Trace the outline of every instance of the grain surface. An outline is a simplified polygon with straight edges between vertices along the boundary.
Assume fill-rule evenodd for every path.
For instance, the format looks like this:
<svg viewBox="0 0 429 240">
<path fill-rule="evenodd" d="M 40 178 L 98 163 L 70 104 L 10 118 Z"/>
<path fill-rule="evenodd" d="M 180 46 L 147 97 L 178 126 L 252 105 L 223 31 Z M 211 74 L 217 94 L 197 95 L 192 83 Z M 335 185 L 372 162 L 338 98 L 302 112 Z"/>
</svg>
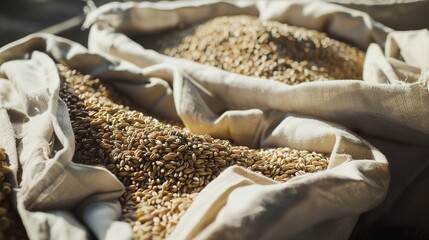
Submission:
<svg viewBox="0 0 429 240">
<path fill-rule="evenodd" d="M 280 182 L 284 182 L 296 176 L 326 169 L 328 162 L 327 156 L 319 153 L 286 148 L 266 149 L 250 149 L 244 146 L 234 146 L 227 140 L 217 139 L 210 136 L 194 134 L 181 126 L 168 124 L 146 113 L 136 110 L 130 102 L 120 96 L 113 88 L 97 79 L 79 73 L 59 65 L 62 82 L 60 96 L 68 106 L 76 142 L 74 161 L 80 163 L 106 167 L 126 186 L 126 192 L 121 199 L 123 210 L 122 219 L 132 224 L 136 239 L 161 239 L 169 236 L 180 219 L 200 191 L 230 165 L 238 165 L 259 173 Z"/>
<path fill-rule="evenodd" d="M 329 37 L 325 34 L 317 31 L 288 25 L 273 21 L 262 21 L 254 17 L 246 16 L 234 16 L 230 17 L 220 17 L 182 29 L 165 32 L 153 37 L 147 36 L 135 39 L 141 44 L 169 56 L 182 58 L 217 67 L 231 72 L 278 81 L 293 85 L 305 82 L 340 79 L 362 79 L 362 71 L 365 54 L 356 48 Z"/>
</svg>

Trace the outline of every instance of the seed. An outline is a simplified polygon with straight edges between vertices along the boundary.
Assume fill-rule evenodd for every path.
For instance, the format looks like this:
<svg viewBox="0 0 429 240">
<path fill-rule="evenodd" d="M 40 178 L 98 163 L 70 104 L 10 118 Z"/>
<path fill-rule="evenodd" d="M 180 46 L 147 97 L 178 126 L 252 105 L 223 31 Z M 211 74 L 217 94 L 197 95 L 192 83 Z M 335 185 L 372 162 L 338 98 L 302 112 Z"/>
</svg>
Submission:
<svg viewBox="0 0 429 240">
<path fill-rule="evenodd" d="M 185 166 L 182 166 L 178 168 L 177 167 L 176 172 L 182 172 L 185 168 Z"/>
<path fill-rule="evenodd" d="M 164 164 L 162 161 L 156 161 L 156 165 L 161 166 L 165 165 Z"/>
<path fill-rule="evenodd" d="M 187 149 L 187 145 L 182 145 L 178 147 L 178 151 L 181 152 L 185 151 Z"/>
<path fill-rule="evenodd" d="M 170 164 L 165 164 L 165 167 L 168 169 L 174 169 L 174 165 Z"/>
<path fill-rule="evenodd" d="M 153 152 L 150 156 L 150 160 L 152 161 L 156 159 L 158 158 L 156 157 L 158 157 L 156 153 Z"/>
</svg>

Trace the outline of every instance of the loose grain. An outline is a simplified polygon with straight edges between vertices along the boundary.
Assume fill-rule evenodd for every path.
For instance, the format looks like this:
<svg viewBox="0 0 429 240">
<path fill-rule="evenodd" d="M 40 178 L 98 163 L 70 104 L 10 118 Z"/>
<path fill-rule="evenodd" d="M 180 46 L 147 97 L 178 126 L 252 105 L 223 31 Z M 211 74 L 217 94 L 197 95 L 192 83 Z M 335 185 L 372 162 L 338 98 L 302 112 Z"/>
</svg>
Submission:
<svg viewBox="0 0 429 240">
<path fill-rule="evenodd" d="M 292 85 L 311 81 L 341 79 L 362 79 L 363 64 L 365 55 L 362 51 L 329 37 L 325 34 L 317 31 L 288 25 L 273 21 L 262 21 L 252 16 L 230 16 L 228 17 L 220 17 L 182 29 L 165 32 L 155 36 L 136 37 L 137 41 L 147 47 L 170 56 L 183 58 L 217 67 L 231 72 L 283 82 Z"/>
<path fill-rule="evenodd" d="M 9 167 L 9 160 L 7 155 L 4 149 L 0 148 L 0 240 L 28 239 L 26 233 L 19 216 L 12 204 L 10 197 L 13 191 L 13 186 L 8 180 L 8 175 L 11 174 L 11 170 Z"/>
<path fill-rule="evenodd" d="M 159 239 L 169 236 L 180 219 L 200 191 L 230 165 L 238 165 L 260 173 L 277 181 L 282 182 L 299 175 L 324 170 L 328 164 L 328 158 L 323 154 L 286 148 L 266 149 L 250 149 L 244 146 L 234 146 L 227 140 L 216 139 L 208 135 L 196 135 L 181 126 L 168 124 L 140 111 L 133 110 L 133 105 L 124 98 L 120 98 L 113 88 L 97 79 L 82 75 L 59 64 L 62 81 L 60 96 L 68 106 L 76 142 L 74 161 L 85 164 L 105 166 L 125 185 L 126 192 L 121 199 L 123 210 L 122 219 L 131 223 L 136 239 Z"/>
</svg>

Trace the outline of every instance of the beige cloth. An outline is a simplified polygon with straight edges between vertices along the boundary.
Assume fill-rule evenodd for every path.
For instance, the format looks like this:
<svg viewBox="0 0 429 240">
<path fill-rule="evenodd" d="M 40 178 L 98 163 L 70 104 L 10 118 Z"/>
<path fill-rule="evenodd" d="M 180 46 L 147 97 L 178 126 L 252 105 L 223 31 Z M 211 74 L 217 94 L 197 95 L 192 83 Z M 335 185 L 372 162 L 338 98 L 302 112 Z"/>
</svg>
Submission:
<svg viewBox="0 0 429 240">
<path fill-rule="evenodd" d="M 363 213 L 365 221 L 392 224 L 413 225 L 429 229 L 425 216 L 429 213 L 423 205 L 429 198 L 423 186 L 429 179 L 424 173 L 428 165 L 429 121 L 427 75 L 421 75 L 421 70 L 428 69 L 429 34 L 427 30 L 411 32 L 395 32 L 370 18 L 366 13 L 319 1 L 293 1 L 247 1 L 230 3 L 220 2 L 183 2 L 178 5 L 163 3 L 114 3 L 106 5 L 89 14 L 85 26 L 92 25 L 89 41 L 89 48 L 130 62 L 142 68 L 145 75 L 152 76 L 149 83 L 113 82 L 116 86 L 133 99 L 156 114 L 182 120 L 191 131 L 198 133 L 209 133 L 215 137 L 232 139 L 239 144 L 255 147 L 286 146 L 331 154 L 329 170 L 316 174 L 301 176 L 282 184 L 237 167 L 229 168 L 204 189 L 179 223 L 170 239 L 347 239 L 359 216 Z M 181 27 L 218 16 L 236 14 L 258 15 L 262 20 L 272 20 L 324 31 L 367 50 L 363 81 L 315 82 L 292 86 L 242 76 L 188 61 L 167 57 L 144 48 L 129 38 L 128 34 L 146 34 L 175 27 Z M 370 144 L 336 124 L 340 124 L 368 139 L 388 156 L 389 170 L 384 156 Z M 388 192 L 389 171 L 393 176 Z"/>
<path fill-rule="evenodd" d="M 77 164 L 71 162 L 74 151 L 74 138 L 66 104 L 59 98 L 60 79 L 54 61 L 45 52 L 53 55 L 55 60 L 67 63 L 67 58 L 86 50 L 76 44 L 48 36 L 34 36 L 15 42 L 0 49 L 0 147 L 5 148 L 10 160 L 15 179 L 14 183 L 18 190 L 16 198 L 18 210 L 30 239 L 91 239 L 91 232 L 99 239 L 132 239 L 131 229 L 128 224 L 115 221 L 120 217 L 121 209 L 118 199 L 124 191 L 123 185 L 107 169 Z M 17 173 L 22 166 L 22 174 Z M 76 64 L 84 65 L 84 61 Z"/>
<path fill-rule="evenodd" d="M 346 239 L 361 213 L 372 210 L 364 216 L 366 220 L 392 224 L 410 224 L 428 228 L 426 206 L 429 196 L 425 191 L 429 135 L 428 87 L 429 69 L 425 69 L 426 75 L 420 75 L 420 70 L 427 65 L 428 32 L 395 32 L 371 20 L 365 13 L 317 1 L 257 2 L 244 1 L 236 4 L 195 2 L 169 3 L 114 3 L 100 8 L 88 16 L 87 26 L 94 24 L 89 41 L 91 50 L 104 53 L 92 53 L 76 43 L 47 34 L 32 35 L 0 49 L 0 145 L 10 155 L 15 176 L 20 163 L 23 169 L 22 179 L 15 179 L 21 185 L 17 196 L 18 208 L 31 239 L 87 239 L 90 229 L 98 239 L 130 239 L 131 235 L 129 225 L 116 221 L 120 211 L 117 200 L 123 190 L 122 185 L 106 170 L 71 163 L 74 141 L 65 104 L 58 97 L 59 77 L 52 60 L 113 83 L 136 102 L 158 115 L 183 121 L 195 133 L 209 133 L 216 137 L 234 139 L 237 143 L 257 147 L 286 146 L 331 154 L 329 170 L 315 174 L 301 176 L 282 184 L 237 167 L 229 168 L 203 191 L 180 222 L 171 239 Z M 378 42 L 368 48 L 363 81 L 342 81 L 311 83 L 293 86 L 238 75 L 191 62 L 167 57 L 143 48 L 129 39 L 125 34 L 154 31 L 187 24 L 225 14 L 249 14 L 326 31 L 365 48 L 373 41 Z M 372 143 L 378 150 L 350 130 L 355 131 Z M 105 53 L 128 61 L 114 60 Z M 385 53 L 379 46 L 386 46 Z"/>
<path fill-rule="evenodd" d="M 182 27 L 194 23 L 210 19 L 219 16 L 235 15 L 242 14 L 258 16 L 263 20 L 273 20 L 325 32 L 337 38 L 346 40 L 356 46 L 366 48 L 369 43 L 373 41 L 383 45 L 387 34 L 391 29 L 375 21 L 366 13 L 322 1 L 302 0 L 274 1 L 245 0 L 229 2 L 217 1 L 203 1 L 158 2 L 154 3 L 149 2 L 137 3 L 112 3 L 102 6 L 88 15 L 83 27 L 87 27 L 96 22 L 101 27 L 108 25 L 114 29 L 129 34 L 134 34 L 138 32 L 150 33 L 175 27 Z M 92 43 L 88 41 L 90 48 Z"/>
</svg>

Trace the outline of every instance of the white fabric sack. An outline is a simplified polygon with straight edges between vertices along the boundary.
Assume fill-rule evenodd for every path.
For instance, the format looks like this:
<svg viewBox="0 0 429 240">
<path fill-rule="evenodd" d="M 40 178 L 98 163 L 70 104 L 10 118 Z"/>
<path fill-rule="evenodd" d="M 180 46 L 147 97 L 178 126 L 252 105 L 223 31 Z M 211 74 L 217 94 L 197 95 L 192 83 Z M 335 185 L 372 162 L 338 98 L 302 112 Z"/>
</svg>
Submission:
<svg viewBox="0 0 429 240">
<path fill-rule="evenodd" d="M 21 187 L 18 197 L 18 208 L 31 239 L 89 239 L 88 233 L 78 220 L 82 220 L 96 235 L 99 239 L 124 239 L 131 238 L 128 226 L 114 221 L 120 212 L 119 205 L 108 200 L 115 200 L 122 192 L 122 187 L 106 170 L 71 163 L 74 141 L 66 106 L 58 97 L 59 77 L 52 58 L 77 70 L 101 77 L 105 80 L 119 79 L 123 81 L 118 87 L 131 85 L 139 90 L 133 97 L 142 97 L 138 103 L 158 104 L 157 96 L 169 88 L 165 85 L 151 87 L 153 82 L 162 84 L 161 76 L 175 85 L 177 99 L 189 97 L 189 91 L 194 92 L 200 96 L 204 89 L 189 78 L 183 76 L 180 70 L 171 65 L 160 65 L 142 70 L 134 66 L 111 61 L 96 54 L 90 54 L 81 46 L 67 40 L 44 34 L 35 34 L 0 49 L 0 57 L 2 73 L 2 137 L 1 147 L 5 147 L 11 158 L 15 173 L 20 163 L 23 168 Z M 288 136 L 287 143 L 278 142 L 274 133 L 271 138 L 274 144 L 297 146 L 315 146 L 320 152 L 331 152 L 333 148 L 336 155 L 331 157 L 331 168 L 353 158 L 371 159 L 376 173 L 367 172 L 366 177 L 371 178 L 376 184 L 370 187 L 363 185 L 353 190 L 360 189 L 364 192 L 375 192 L 374 196 L 370 198 L 363 194 L 365 204 L 361 207 L 365 210 L 374 206 L 383 198 L 388 179 L 385 159 L 379 152 L 340 128 L 314 120 L 292 115 L 285 118 L 282 112 L 268 111 L 263 114 L 267 117 L 266 123 L 261 125 L 262 129 L 278 123 L 272 121 L 284 119 L 278 128 L 278 137 L 289 134 L 281 131 L 298 130 L 287 126 L 301 125 L 304 133 L 296 133 L 296 137 Z M 348 222 L 342 230 L 341 235 L 347 235 L 357 216 L 353 209 Z M 231 116 L 237 124 L 247 119 L 240 113 Z M 60 144 L 48 145 L 54 133 Z M 261 111 L 255 110 L 253 116 L 257 120 L 261 118 Z M 305 134 L 306 129 L 319 129 L 313 134 Z M 183 109 L 194 107 L 183 102 Z M 31 157 L 25 157 L 26 152 L 35 152 Z M 46 115 L 47 121 L 35 121 Z M 38 96 L 32 92 L 41 93 L 49 96 Z M 31 119 L 22 124 L 22 117 Z M 20 147 L 16 147 L 15 141 L 21 141 Z M 272 183 L 270 179 L 260 180 L 266 183 Z M 347 181 L 341 189 L 350 187 Z M 175 113 L 174 106 L 168 110 Z M 19 140 L 30 138 L 34 141 Z M 344 155 L 342 148 L 348 149 Z M 197 98 L 194 105 L 200 102 Z M 49 115 L 53 120 L 49 121 Z"/>
<path fill-rule="evenodd" d="M 0 49 L 0 147 L 5 149 L 9 157 L 14 177 L 13 182 L 18 191 L 15 197 L 18 210 L 30 239 L 92 239 L 93 234 L 98 239 L 132 239 L 131 229 L 128 224 L 116 221 L 120 217 L 121 209 L 118 199 L 124 191 L 123 185 L 107 169 L 77 164 L 71 162 L 74 151 L 74 137 L 66 104 L 59 98 L 60 78 L 54 62 L 45 52 L 52 56 L 57 61 L 67 62 L 73 55 L 86 52 L 85 48 L 71 42 L 57 39 L 52 36 L 43 36 L 39 37 L 30 37 L 10 44 Z M 84 61 L 73 64 L 85 65 Z"/>
<path fill-rule="evenodd" d="M 197 133 L 208 133 L 216 137 L 233 139 L 236 143 L 256 147 L 286 146 L 331 154 L 329 170 L 315 174 L 301 176 L 283 184 L 279 184 L 243 169 L 233 168 L 227 170 L 205 188 L 179 223 L 170 239 L 347 239 L 359 215 L 365 212 L 364 219 L 369 222 L 408 225 L 429 229 L 426 217 L 429 212 L 423 204 L 429 200 L 425 185 L 429 180 L 427 173 L 429 149 L 429 110 L 426 106 L 429 102 L 428 84 L 429 34 L 427 30 L 408 32 L 395 32 L 370 18 L 366 13 L 318 1 L 276 1 L 255 3 L 248 1 L 229 3 L 213 1 L 209 2 L 151 3 L 112 3 L 101 7 L 88 15 L 85 27 L 91 26 L 89 48 L 130 62 L 143 68 L 143 73 L 154 76 L 149 83 L 114 82 L 116 86 L 138 103 L 154 113 L 166 117 L 181 119 L 190 130 Z M 144 48 L 126 35 L 146 34 L 171 28 L 184 26 L 218 16 L 236 14 L 258 15 L 262 20 L 273 20 L 323 31 L 368 50 L 362 81 L 351 80 L 307 83 L 296 86 L 289 86 L 274 82 L 241 76 L 185 60 L 171 58 Z M 366 138 L 388 156 L 389 168 L 383 155 L 369 144 L 335 124 L 340 124 Z M 388 190 L 389 172 L 392 180 Z"/>
<path fill-rule="evenodd" d="M 128 94 L 138 103 L 157 114 L 182 120 L 194 132 L 209 132 L 214 136 L 229 138 L 250 146 L 286 146 L 328 153 L 332 152 L 329 170 L 321 173 L 299 177 L 285 184 L 275 184 L 270 180 L 241 169 L 231 168 L 206 188 L 176 229 L 172 239 L 179 239 L 193 236 L 201 238 L 240 238 L 256 232 L 255 236 L 261 238 L 343 239 L 347 237 L 359 214 L 379 205 L 386 193 L 389 176 L 385 157 L 369 144 L 335 124 L 316 120 L 313 117 L 341 123 L 354 130 L 358 130 L 389 157 L 393 177 L 386 201 L 368 215 L 368 219 L 387 219 L 394 223 L 415 221 L 426 225 L 422 218 L 427 213 L 420 208 L 429 198 L 425 195 L 416 195 L 428 179 L 420 175 L 426 167 L 428 125 L 423 120 L 428 115 L 424 108 L 427 98 L 427 79 L 415 77 L 422 64 L 408 64 L 424 54 L 423 48 L 407 51 L 411 38 L 417 46 L 427 39 L 427 32 L 391 34 L 385 57 L 380 57 L 381 50 L 374 44 L 367 60 L 377 59 L 362 83 L 358 81 L 308 84 L 292 87 L 237 75 L 186 61 L 172 59 L 141 48 L 126 37 L 103 23 L 105 28 L 94 29 L 92 43 L 97 47 L 100 35 L 107 37 L 105 46 L 128 51 L 122 57 L 136 57 L 134 63 L 144 66 L 164 63 L 143 69 L 89 52 L 80 45 L 49 35 L 35 34 L 0 49 L 1 79 L 0 147 L 4 147 L 10 156 L 15 174 L 20 163 L 25 171 L 21 179 L 15 179 L 22 187 L 18 195 L 18 207 L 30 237 L 34 239 L 86 239 L 88 234 L 82 222 L 100 239 L 131 239 L 129 225 L 114 221 L 120 212 L 116 199 L 122 193 L 122 186 L 106 170 L 70 163 L 73 146 L 73 137 L 65 105 L 58 97 L 58 74 L 51 59 L 83 72 L 112 82 Z M 369 29 L 357 43 L 378 39 Z M 226 10 L 218 4 L 208 4 L 206 13 L 217 7 L 221 16 Z M 403 85 L 401 73 L 412 77 L 408 79 L 417 83 Z M 380 26 L 380 39 L 384 39 L 389 29 Z M 96 186 L 94 175 L 106 180 Z M 203 208 L 197 208 L 205 199 L 212 200 Z M 233 5 L 221 3 L 226 8 L 243 10 Z M 175 15 L 177 5 L 169 5 L 172 9 L 169 14 Z M 58 144 L 50 144 L 54 131 Z M 277 227 L 265 224 L 279 219 Z M 418 210 L 421 218 L 410 218 Z M 406 205 L 397 210 L 391 206 L 402 204 Z M 331 17 L 326 17 L 322 25 L 330 22 Z M 88 187 L 77 192 L 75 186 Z M 262 205 L 261 193 L 268 204 Z M 241 208 L 234 208 L 238 198 Z M 357 21 L 368 27 L 368 21 Z M 250 216 L 247 207 L 255 211 Z M 404 159 L 412 164 L 404 166 Z M 240 204 L 244 198 L 248 204 Z M 314 209 L 321 212 L 315 216 Z M 407 52 L 406 57 L 397 57 Z M 249 99 L 249 93 L 256 97 Z M 267 99 L 267 92 L 273 98 Z M 257 8 L 248 6 L 251 11 Z M 422 108 L 419 112 L 412 110 Z"/>
</svg>

